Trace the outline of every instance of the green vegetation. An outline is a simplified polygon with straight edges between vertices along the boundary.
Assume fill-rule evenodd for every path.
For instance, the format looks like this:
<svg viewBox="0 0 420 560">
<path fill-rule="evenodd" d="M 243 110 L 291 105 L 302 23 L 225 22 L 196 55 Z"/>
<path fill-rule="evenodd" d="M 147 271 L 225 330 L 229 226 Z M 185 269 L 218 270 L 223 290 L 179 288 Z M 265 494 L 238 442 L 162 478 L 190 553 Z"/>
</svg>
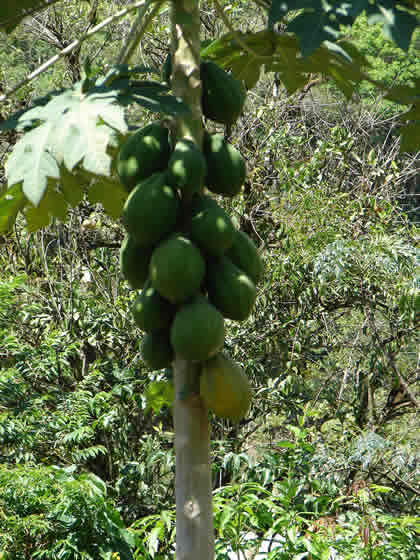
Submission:
<svg viewBox="0 0 420 560">
<path fill-rule="evenodd" d="M 203 56 L 216 61 L 226 76 L 242 79 L 248 91 L 246 107 L 232 127 L 206 122 L 205 143 L 220 146 L 207 152 L 209 197 L 200 192 L 203 170 L 177 164 L 172 183 L 167 172 L 171 154 L 156 148 L 147 163 L 164 167 L 125 188 L 117 174 L 118 146 L 159 117 L 166 125 L 159 132 L 175 134 L 174 121 L 185 108 L 157 80 L 168 50 L 168 11 L 160 6 L 129 66 L 114 65 L 136 16 L 134 11 L 107 26 L 0 105 L 1 118 L 31 107 L 35 99 L 56 89 L 32 114 L 35 119 L 0 131 L 0 560 L 174 560 L 176 539 L 174 423 L 173 416 L 175 356 L 194 361 L 194 386 L 181 387 L 180 398 L 198 405 L 198 386 L 212 413 L 212 491 L 217 560 L 261 554 L 269 560 L 309 559 L 314 560 L 418 560 L 420 556 L 419 384 L 418 109 L 418 30 L 406 52 L 380 35 L 381 22 L 401 47 L 411 38 L 411 1 L 380 13 L 378 3 L 369 3 L 370 21 L 362 15 L 349 29 L 347 7 L 357 3 L 321 3 L 332 12 L 317 26 L 315 9 L 282 14 L 290 3 L 274 3 L 269 13 L 245 2 L 223 6 L 223 21 L 211 4 L 202 12 Z M 129 4 L 115 0 L 63 1 L 25 20 L 10 36 L 0 35 L 0 94 L 93 26 Z M 367 74 L 403 89 L 380 93 L 327 44 L 339 28 L 371 63 Z M 219 237 L 218 218 L 234 233 L 232 245 Z M 344 40 L 336 45 L 357 59 Z M 274 35 L 266 29 L 267 17 L 278 30 Z M 311 69 L 328 77 L 319 84 Z M 411 106 L 407 123 L 401 111 Z M 21 0 L 6 5 L 12 12 Z M 238 30 L 234 38 L 226 22 Z M 0 26 L 5 11 L 0 1 Z"/>
<path fill-rule="evenodd" d="M 384 81 L 389 87 L 397 85 L 414 85 L 420 78 L 420 64 L 419 57 L 420 37 L 419 30 L 415 31 L 411 44 L 407 52 L 395 45 L 389 37 L 385 37 L 381 32 L 381 27 L 379 23 L 374 24 L 368 23 L 366 16 L 362 14 L 351 28 L 345 31 L 347 35 L 357 47 L 362 55 L 366 57 L 369 68 L 368 72 L 374 79 Z M 359 88 L 359 95 L 372 103 L 375 99 L 374 87 L 368 82 L 362 82 Z M 385 100 L 382 106 L 389 111 L 391 105 L 393 113 L 401 111 L 394 103 L 390 103 Z"/>
</svg>

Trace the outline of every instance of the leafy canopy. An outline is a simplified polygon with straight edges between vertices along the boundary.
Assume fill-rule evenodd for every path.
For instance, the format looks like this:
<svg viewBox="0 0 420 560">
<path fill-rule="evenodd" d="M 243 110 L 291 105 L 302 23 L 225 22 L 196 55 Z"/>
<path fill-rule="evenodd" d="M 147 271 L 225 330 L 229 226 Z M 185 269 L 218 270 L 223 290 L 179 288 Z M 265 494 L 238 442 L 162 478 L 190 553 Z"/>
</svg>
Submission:
<svg viewBox="0 0 420 560">
<path fill-rule="evenodd" d="M 395 2 L 391 0 L 371 1 L 367 0 L 328 2 L 321 0 L 273 0 L 269 10 L 269 26 L 273 27 L 275 23 L 282 20 L 290 11 L 299 10 L 298 15 L 286 26 L 286 31 L 295 33 L 300 42 L 302 54 L 306 56 L 311 54 L 325 41 L 334 41 L 339 38 L 341 25 L 352 25 L 357 17 L 365 11 L 369 24 L 381 23 L 385 37 L 392 39 L 401 49 L 408 50 L 413 32 L 418 24 L 416 14 L 412 12 L 415 6 L 415 2 Z"/>
</svg>

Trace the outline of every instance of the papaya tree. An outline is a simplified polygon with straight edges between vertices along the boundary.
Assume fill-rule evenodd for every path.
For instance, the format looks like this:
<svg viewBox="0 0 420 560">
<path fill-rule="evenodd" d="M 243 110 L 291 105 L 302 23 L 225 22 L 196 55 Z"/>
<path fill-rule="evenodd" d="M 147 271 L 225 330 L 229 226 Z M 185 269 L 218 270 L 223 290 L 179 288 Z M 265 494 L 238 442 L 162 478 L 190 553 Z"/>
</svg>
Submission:
<svg viewBox="0 0 420 560">
<path fill-rule="evenodd" d="M 127 234 L 121 249 L 121 270 L 130 287 L 139 291 L 132 311 L 134 323 L 144 331 L 142 357 L 151 370 L 169 368 L 174 380 L 174 411 L 176 463 L 177 558 L 184 560 L 211 559 L 215 555 L 212 522 L 209 411 L 236 422 L 247 414 L 251 393 L 248 381 L 240 366 L 222 353 L 226 319 L 244 322 L 252 311 L 263 270 L 259 254 L 249 237 L 238 229 L 212 195 L 231 198 L 238 195 L 246 179 L 246 161 L 229 140 L 232 127 L 245 109 L 246 92 L 255 86 L 263 72 L 274 73 L 290 94 L 307 85 L 309 75 L 323 74 L 350 99 L 360 81 L 367 80 L 388 99 L 410 108 L 402 115 L 401 149 L 418 150 L 420 134 L 420 84 L 388 87 L 370 77 L 364 57 L 341 34 L 342 26 L 349 26 L 364 12 L 370 22 L 381 23 L 384 34 L 393 39 L 400 48 L 407 50 L 420 18 L 419 4 L 414 0 L 397 2 L 390 0 L 344 2 L 257 0 L 255 8 L 266 26 L 257 31 L 240 31 L 217 0 L 213 11 L 227 33 L 201 42 L 199 0 L 141 0 L 132 2 L 102 22 L 87 27 L 84 35 L 62 49 L 59 54 L 0 96 L 2 102 L 60 58 L 80 48 L 81 43 L 117 19 L 137 14 L 116 62 L 103 77 L 94 76 L 86 62 L 83 77 L 68 89 L 50 92 L 27 109 L 11 116 L 1 125 L 3 130 L 15 130 L 21 135 L 6 163 L 7 184 L 0 190 L 0 233 L 6 234 L 21 213 L 30 232 L 47 226 L 52 219 L 66 220 L 69 208 L 77 206 L 86 195 L 91 204 L 100 202 L 111 217 L 121 219 Z M 130 65 L 135 49 L 167 3 L 170 8 L 170 50 L 157 80 L 156 69 Z M 17 0 L 0 6 L 0 28 L 9 33 L 22 21 L 59 0 Z M 159 118 L 143 128 L 131 129 L 127 123 L 126 107 L 157 114 Z M 224 134 L 215 132 L 215 127 L 224 128 Z"/>
</svg>

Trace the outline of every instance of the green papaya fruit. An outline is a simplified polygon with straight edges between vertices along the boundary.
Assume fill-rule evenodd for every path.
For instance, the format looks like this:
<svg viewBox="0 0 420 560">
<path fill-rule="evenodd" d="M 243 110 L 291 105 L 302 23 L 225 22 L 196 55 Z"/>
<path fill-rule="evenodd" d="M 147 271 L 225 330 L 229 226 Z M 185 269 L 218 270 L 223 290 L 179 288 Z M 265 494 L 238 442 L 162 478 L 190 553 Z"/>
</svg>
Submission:
<svg viewBox="0 0 420 560">
<path fill-rule="evenodd" d="M 205 262 L 198 248 L 187 238 L 179 234 L 172 236 L 157 247 L 153 252 L 150 263 L 150 276 L 153 287 L 165 298 L 174 303 L 179 303 L 185 301 L 199 292 L 205 273 Z"/>
<path fill-rule="evenodd" d="M 129 234 L 139 246 L 153 246 L 166 236 L 172 232 L 176 224 L 180 206 L 178 197 L 173 189 L 167 184 L 166 173 L 156 173 L 136 186 L 136 188 L 129 195 L 125 203 L 122 214 L 122 221 Z"/>
<path fill-rule="evenodd" d="M 226 253 L 226 255 L 235 265 L 246 273 L 256 285 L 261 280 L 263 273 L 263 263 L 257 248 L 251 238 L 244 232 L 236 230 L 234 235 L 232 244 Z"/>
<path fill-rule="evenodd" d="M 132 311 L 134 319 L 138 327 L 144 331 L 149 332 L 164 329 L 169 327 L 174 316 L 176 309 L 170 302 L 165 299 L 152 287 L 149 281 L 137 297 L 133 306 Z"/>
<path fill-rule="evenodd" d="M 174 353 L 170 343 L 169 332 L 168 330 L 160 330 L 158 331 L 153 331 L 145 335 L 142 341 L 141 350 L 142 357 L 145 363 L 153 370 L 169 368 L 174 358 Z"/>
<path fill-rule="evenodd" d="M 121 147 L 117 160 L 117 171 L 122 184 L 130 191 L 140 182 L 147 178 L 154 173 L 166 170 L 169 159 L 171 150 L 169 142 L 169 131 L 158 122 L 154 122 L 139 130 L 132 134 Z"/>
<path fill-rule="evenodd" d="M 226 125 L 230 125 L 234 124 L 241 113 L 245 102 L 246 96 L 245 91 L 240 81 L 236 79 L 233 75 L 228 73 L 215 63 L 211 61 L 203 61 L 200 67 L 202 86 L 202 108 L 204 116 L 216 122 Z"/>
<path fill-rule="evenodd" d="M 246 165 L 242 156 L 238 150 L 224 139 L 223 135 L 206 133 L 204 136 L 203 149 L 207 165 L 207 173 L 205 181 L 207 188 L 213 192 L 228 197 L 232 197 L 238 194 L 246 178 Z"/>
<path fill-rule="evenodd" d="M 226 257 L 222 257 L 208 263 L 206 283 L 209 301 L 227 318 L 240 321 L 245 320 L 251 312 L 256 299 L 256 289 L 255 285 L 249 277 Z"/>
<path fill-rule="evenodd" d="M 199 297 L 191 303 L 183 305 L 176 314 L 171 327 L 170 338 L 174 351 L 186 360 L 204 361 L 216 353 L 223 346 L 224 338 L 224 321 L 220 312 L 203 297 Z"/>
<path fill-rule="evenodd" d="M 206 161 L 204 155 L 193 141 L 186 139 L 181 139 L 176 143 L 175 148 L 169 160 L 167 176 L 169 184 L 174 188 L 179 189 L 184 195 L 191 195 L 195 192 L 199 192 L 202 187 L 206 172 Z"/>
<path fill-rule="evenodd" d="M 232 244 L 235 233 L 235 229 L 231 220 L 227 213 L 220 207 L 209 207 L 193 215 L 191 221 L 190 238 L 205 252 L 214 256 L 222 255 Z"/>
<path fill-rule="evenodd" d="M 152 251 L 153 250 L 139 246 L 131 236 L 127 235 L 122 244 L 120 251 L 120 267 L 123 276 L 132 289 L 139 289 L 143 287 L 148 276 L 149 264 Z"/>
</svg>

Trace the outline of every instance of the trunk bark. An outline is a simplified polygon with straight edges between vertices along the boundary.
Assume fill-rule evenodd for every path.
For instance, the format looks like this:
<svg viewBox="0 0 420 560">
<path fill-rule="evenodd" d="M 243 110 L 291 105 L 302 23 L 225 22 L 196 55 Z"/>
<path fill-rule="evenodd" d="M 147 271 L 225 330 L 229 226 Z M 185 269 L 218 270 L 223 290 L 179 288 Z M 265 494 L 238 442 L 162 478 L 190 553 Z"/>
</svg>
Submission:
<svg viewBox="0 0 420 560">
<path fill-rule="evenodd" d="M 212 513 L 211 482 L 211 476 L 209 446 L 210 441 L 209 432 L 208 412 L 201 399 L 198 392 L 198 376 L 197 367 L 183 360 L 177 359 L 175 363 L 175 401 L 174 406 L 176 465 L 176 554 L 177 560 L 214 560 L 214 537 Z"/>
<path fill-rule="evenodd" d="M 174 364 L 175 393 L 174 410 L 176 461 L 176 554 L 177 560 L 214 560 L 214 535 L 212 511 L 212 496 L 210 454 L 210 436 L 208 412 L 199 395 L 199 375 L 198 366 L 177 357 Z M 176 121 L 176 138 L 189 138 L 201 147 L 203 134 L 201 104 L 200 57 L 200 31 L 199 0 L 173 0 L 171 17 L 172 27 L 172 72 L 171 83 L 174 94 L 182 98 L 192 112 Z M 188 200 L 184 200 L 184 210 L 188 213 Z"/>
</svg>

